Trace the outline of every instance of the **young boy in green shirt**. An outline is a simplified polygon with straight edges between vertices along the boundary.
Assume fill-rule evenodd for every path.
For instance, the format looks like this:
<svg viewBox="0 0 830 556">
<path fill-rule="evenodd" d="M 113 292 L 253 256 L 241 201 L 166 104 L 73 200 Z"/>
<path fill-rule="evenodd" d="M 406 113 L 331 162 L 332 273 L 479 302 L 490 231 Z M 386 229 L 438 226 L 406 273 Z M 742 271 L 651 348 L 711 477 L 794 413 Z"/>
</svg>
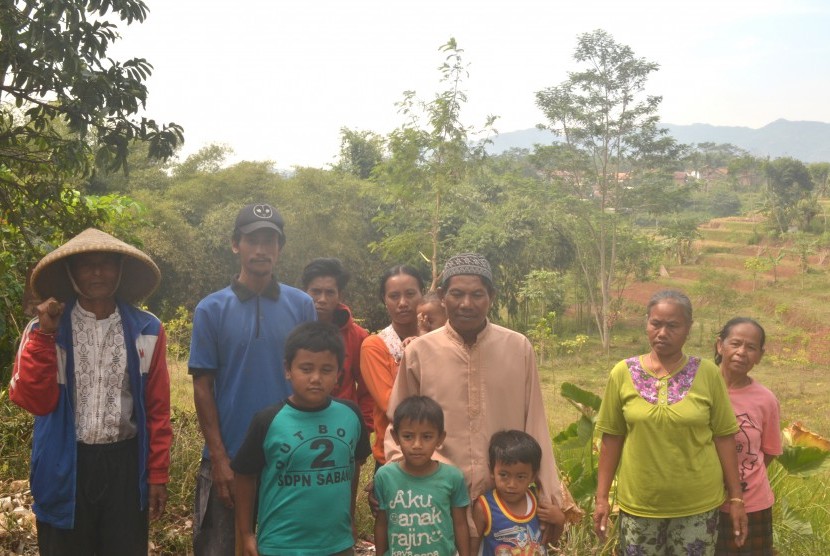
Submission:
<svg viewBox="0 0 830 556">
<path fill-rule="evenodd" d="M 336 385 L 344 358 L 344 348 L 339 330 L 331 324 L 310 321 L 295 328 L 287 339 L 285 347 L 285 372 L 294 392 L 285 401 L 257 413 L 232 464 L 235 473 L 236 533 L 246 556 L 310 556 L 351 554 L 354 541 L 351 517 L 354 505 L 358 478 L 356 461 L 363 461 L 370 453 L 369 441 L 359 409 L 352 402 L 330 398 L 330 394 Z M 254 505 L 259 481 L 256 535 L 253 526 Z"/>
<path fill-rule="evenodd" d="M 399 404 L 394 413 L 391 434 L 403 454 L 403 461 L 390 462 L 378 469 L 374 479 L 375 494 L 379 504 L 375 525 L 376 554 L 386 556 L 441 556 L 454 554 L 470 556 L 469 532 L 465 511 L 470 502 L 463 475 L 458 468 L 433 460 L 432 455 L 445 438 L 443 410 L 435 401 L 425 396 L 411 396 Z"/>
</svg>

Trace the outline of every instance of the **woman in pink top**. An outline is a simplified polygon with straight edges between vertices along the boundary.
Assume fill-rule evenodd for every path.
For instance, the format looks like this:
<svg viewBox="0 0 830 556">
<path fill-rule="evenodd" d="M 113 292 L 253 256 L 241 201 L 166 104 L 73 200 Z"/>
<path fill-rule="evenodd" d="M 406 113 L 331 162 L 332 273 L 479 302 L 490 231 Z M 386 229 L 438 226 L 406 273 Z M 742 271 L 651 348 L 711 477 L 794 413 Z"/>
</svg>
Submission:
<svg viewBox="0 0 830 556">
<path fill-rule="evenodd" d="M 721 556 L 738 555 L 771 556 L 773 552 L 772 508 L 774 497 L 767 476 L 767 467 L 774 457 L 782 453 L 779 419 L 779 405 L 775 395 L 749 376 L 749 372 L 761 359 L 764 353 L 765 331 L 758 322 L 750 318 L 739 317 L 729 320 L 719 333 L 715 348 L 715 362 L 719 365 L 728 387 L 729 397 L 736 415 L 740 430 L 735 436 L 738 457 L 740 478 L 749 525 L 747 540 L 742 547 L 737 547 L 733 541 L 728 521 L 722 515 L 716 554 Z M 728 511 L 728 506 L 720 511 Z"/>
</svg>

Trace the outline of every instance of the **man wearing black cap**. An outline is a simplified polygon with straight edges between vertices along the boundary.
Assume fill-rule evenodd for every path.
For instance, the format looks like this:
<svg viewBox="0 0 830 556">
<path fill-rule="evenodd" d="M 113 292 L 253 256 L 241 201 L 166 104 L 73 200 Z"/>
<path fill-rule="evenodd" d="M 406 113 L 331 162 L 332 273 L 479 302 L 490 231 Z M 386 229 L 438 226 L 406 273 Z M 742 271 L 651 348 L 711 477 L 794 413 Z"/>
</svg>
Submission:
<svg viewBox="0 0 830 556">
<path fill-rule="evenodd" d="M 242 208 L 237 215 L 232 238 L 232 250 L 240 258 L 240 271 L 229 286 L 204 298 L 194 312 L 189 371 L 193 378 L 195 406 L 205 442 L 195 498 L 194 551 L 196 555 L 234 555 L 233 474 L 229 463 L 238 450 L 253 416 L 257 411 L 288 398 L 291 392 L 283 370 L 283 354 L 285 339 L 294 327 L 303 322 L 317 320 L 312 298 L 300 290 L 278 282 L 273 271 L 285 242 L 284 222 L 277 210 L 268 204 L 251 204 Z"/>
</svg>

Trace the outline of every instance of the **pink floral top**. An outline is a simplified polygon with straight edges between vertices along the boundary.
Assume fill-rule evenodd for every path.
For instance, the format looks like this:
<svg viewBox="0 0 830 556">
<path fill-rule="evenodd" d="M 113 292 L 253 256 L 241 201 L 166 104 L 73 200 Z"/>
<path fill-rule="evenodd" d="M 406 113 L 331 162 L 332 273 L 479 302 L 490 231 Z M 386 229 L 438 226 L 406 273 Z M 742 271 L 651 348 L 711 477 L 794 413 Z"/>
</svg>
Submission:
<svg viewBox="0 0 830 556">
<path fill-rule="evenodd" d="M 662 404 L 671 405 L 682 400 L 690 390 L 700 365 L 700 358 L 692 356 L 688 357 L 686 364 L 672 375 L 659 379 L 644 368 L 639 357 L 635 356 L 626 360 L 633 384 L 641 397 L 648 402 L 654 405 Z"/>
</svg>

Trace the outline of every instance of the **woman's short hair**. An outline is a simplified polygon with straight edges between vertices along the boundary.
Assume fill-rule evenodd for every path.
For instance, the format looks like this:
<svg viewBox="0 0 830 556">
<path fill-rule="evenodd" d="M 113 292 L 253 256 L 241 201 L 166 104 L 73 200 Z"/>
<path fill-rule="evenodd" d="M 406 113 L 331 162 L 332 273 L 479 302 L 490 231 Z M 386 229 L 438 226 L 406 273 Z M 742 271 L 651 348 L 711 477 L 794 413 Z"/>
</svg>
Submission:
<svg viewBox="0 0 830 556">
<path fill-rule="evenodd" d="M 674 303 L 680 306 L 689 325 L 693 322 L 693 318 L 692 305 L 690 299 L 683 293 L 677 290 L 666 289 L 657 292 L 651 297 L 647 305 L 647 317 L 649 317 L 654 306 L 663 302 L 669 302 Z"/>
</svg>

